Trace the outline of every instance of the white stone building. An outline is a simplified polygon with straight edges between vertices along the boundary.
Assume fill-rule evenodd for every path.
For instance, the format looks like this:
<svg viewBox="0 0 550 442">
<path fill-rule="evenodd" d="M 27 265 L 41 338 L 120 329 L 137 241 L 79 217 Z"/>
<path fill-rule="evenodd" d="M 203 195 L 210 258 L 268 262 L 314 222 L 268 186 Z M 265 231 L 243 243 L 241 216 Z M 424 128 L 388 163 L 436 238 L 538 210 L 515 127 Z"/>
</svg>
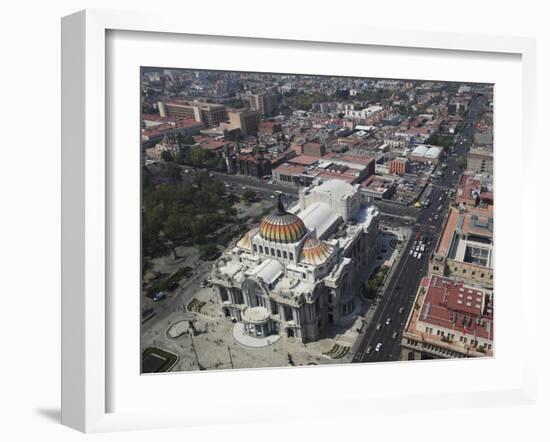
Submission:
<svg viewBox="0 0 550 442">
<path fill-rule="evenodd" d="M 333 324 L 344 324 L 354 317 L 360 304 L 357 298 L 364 280 L 366 267 L 376 257 L 378 232 L 378 209 L 371 205 L 362 205 L 359 187 L 337 180 L 330 180 L 300 191 L 299 203 L 286 211 L 280 200 L 277 212 L 264 218 L 259 226 L 249 231 L 220 257 L 213 270 L 211 280 L 220 298 L 225 316 L 244 324 L 244 332 L 252 336 L 263 337 L 276 334 L 299 338 L 302 342 L 316 341 L 320 337 L 324 328 Z"/>
</svg>

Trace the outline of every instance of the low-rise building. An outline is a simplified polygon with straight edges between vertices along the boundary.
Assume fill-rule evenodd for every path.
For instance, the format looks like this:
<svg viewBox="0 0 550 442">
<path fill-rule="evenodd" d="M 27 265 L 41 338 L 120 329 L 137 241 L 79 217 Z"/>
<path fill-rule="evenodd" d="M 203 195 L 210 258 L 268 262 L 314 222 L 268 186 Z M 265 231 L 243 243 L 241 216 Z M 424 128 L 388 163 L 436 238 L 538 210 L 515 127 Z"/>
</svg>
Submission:
<svg viewBox="0 0 550 442">
<path fill-rule="evenodd" d="M 334 156 L 326 156 L 313 161 L 314 157 L 299 155 L 286 161 L 273 170 L 273 179 L 284 184 L 291 184 L 301 187 L 311 185 L 316 178 L 323 180 L 335 179 L 352 184 L 361 183 L 370 176 L 374 174 L 374 159 L 366 157 L 362 157 L 350 155 Z"/>
<path fill-rule="evenodd" d="M 467 155 L 467 170 L 477 173 L 484 174 L 493 175 L 493 153 L 492 149 L 484 148 L 471 148 Z"/>
<path fill-rule="evenodd" d="M 169 122 L 151 126 L 142 130 L 142 146 L 145 148 L 151 147 L 162 140 L 167 136 L 175 136 L 179 135 L 184 137 L 198 134 L 205 127 L 204 123 L 196 121 L 192 119 L 182 119 L 174 122 Z"/>
<path fill-rule="evenodd" d="M 437 146 L 421 144 L 415 147 L 410 153 L 408 157 L 412 161 L 428 163 L 428 162 L 433 164 L 438 163 L 442 152 L 442 148 Z"/>
<path fill-rule="evenodd" d="M 476 207 L 481 204 L 489 205 L 493 205 L 494 198 L 493 195 L 493 185 L 492 178 L 485 175 L 475 174 L 471 172 L 467 172 L 461 176 L 457 189 L 455 198 L 455 202 L 458 206 L 465 207 Z"/>
<path fill-rule="evenodd" d="M 414 309 L 410 313 L 401 340 L 401 360 L 460 358 L 493 356 L 494 327 L 493 320 L 493 292 L 464 282 L 439 276 L 432 276 L 428 278 L 424 278 L 416 296 Z"/>
<path fill-rule="evenodd" d="M 302 149 L 302 154 L 310 156 L 321 157 L 325 155 L 326 151 L 325 145 L 322 143 L 312 142 L 308 142 L 303 144 Z"/>
<path fill-rule="evenodd" d="M 398 175 L 402 176 L 408 172 L 408 162 L 407 158 L 399 157 L 394 159 L 389 162 L 389 173 L 393 175 Z"/>
<path fill-rule="evenodd" d="M 415 306 L 410 313 L 401 340 L 401 360 L 409 360 L 476 357 L 493 356 L 494 327 L 493 318 L 493 295 L 492 291 L 457 280 L 434 275 L 429 278 L 424 278 L 415 298 Z"/>
<path fill-rule="evenodd" d="M 490 288 L 493 286 L 493 206 L 481 207 L 450 208 L 446 219 L 444 228 L 431 260 L 429 270 L 430 275 L 435 275 L 459 278 L 464 281 Z"/>
<path fill-rule="evenodd" d="M 272 135 L 276 133 L 281 132 L 281 124 L 280 122 L 270 121 L 263 121 L 258 124 L 258 132 L 262 133 L 263 134 Z"/>
</svg>

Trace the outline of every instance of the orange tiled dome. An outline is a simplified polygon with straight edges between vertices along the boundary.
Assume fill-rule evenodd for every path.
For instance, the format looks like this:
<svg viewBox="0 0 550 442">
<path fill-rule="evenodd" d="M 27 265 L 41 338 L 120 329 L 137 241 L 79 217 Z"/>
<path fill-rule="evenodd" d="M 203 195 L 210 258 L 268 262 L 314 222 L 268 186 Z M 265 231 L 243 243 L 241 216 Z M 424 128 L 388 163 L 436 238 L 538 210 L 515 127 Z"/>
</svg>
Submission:
<svg viewBox="0 0 550 442">
<path fill-rule="evenodd" d="M 332 247 L 319 240 L 318 238 L 312 237 L 305 241 L 300 254 L 300 261 L 309 264 L 314 265 L 318 265 L 324 263 L 329 256 L 331 255 L 332 251 Z"/>
<path fill-rule="evenodd" d="M 302 239 L 307 232 L 305 225 L 299 217 L 293 214 L 284 212 L 286 213 L 279 213 L 265 217 L 260 226 L 259 231 L 262 238 L 269 241 L 283 243 L 292 243 L 297 242 Z"/>
<path fill-rule="evenodd" d="M 268 216 L 264 218 L 259 228 L 260 235 L 263 239 L 274 242 L 283 243 L 292 243 L 297 242 L 303 238 L 307 232 L 304 222 L 297 216 L 291 213 L 285 211 L 281 196 L 279 194 L 278 203 L 278 209 L 277 213 Z"/>
</svg>

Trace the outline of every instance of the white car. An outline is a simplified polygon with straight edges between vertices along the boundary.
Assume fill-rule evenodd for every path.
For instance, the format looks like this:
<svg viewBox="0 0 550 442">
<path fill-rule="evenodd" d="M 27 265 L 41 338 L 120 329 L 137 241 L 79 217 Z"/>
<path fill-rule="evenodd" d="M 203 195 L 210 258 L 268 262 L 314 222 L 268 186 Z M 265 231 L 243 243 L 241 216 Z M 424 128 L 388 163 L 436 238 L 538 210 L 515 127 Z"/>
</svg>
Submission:
<svg viewBox="0 0 550 442">
<path fill-rule="evenodd" d="M 385 323 L 387 324 L 385 325 L 390 325 L 391 322 L 391 318 L 389 317 L 387 318 Z"/>
<path fill-rule="evenodd" d="M 421 259 L 422 255 L 422 253 L 418 253 L 417 259 Z"/>
<path fill-rule="evenodd" d="M 416 258 L 418 257 L 418 252 L 415 251 L 413 255 L 415 259 Z"/>
<path fill-rule="evenodd" d="M 380 342 L 376 345 L 375 350 L 377 352 L 379 352 L 382 346 L 382 343 Z"/>
<path fill-rule="evenodd" d="M 154 295 L 152 299 L 153 299 L 153 301 L 157 302 L 167 297 L 167 296 L 166 292 L 162 291 Z"/>
<path fill-rule="evenodd" d="M 414 249 L 411 249 L 409 253 L 409 255 L 413 255 L 414 251 Z"/>
</svg>

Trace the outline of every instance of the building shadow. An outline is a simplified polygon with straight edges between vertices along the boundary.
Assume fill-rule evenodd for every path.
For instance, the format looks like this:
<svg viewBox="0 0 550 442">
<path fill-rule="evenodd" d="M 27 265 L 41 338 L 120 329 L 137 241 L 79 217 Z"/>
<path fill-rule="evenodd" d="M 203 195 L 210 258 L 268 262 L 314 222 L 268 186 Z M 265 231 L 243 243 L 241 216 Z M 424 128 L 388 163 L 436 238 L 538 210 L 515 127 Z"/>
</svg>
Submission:
<svg viewBox="0 0 550 442">
<path fill-rule="evenodd" d="M 61 423 L 61 410 L 58 408 L 38 408 L 40 409 L 35 409 L 36 414 L 37 414 L 50 421 L 56 423 Z"/>
</svg>

